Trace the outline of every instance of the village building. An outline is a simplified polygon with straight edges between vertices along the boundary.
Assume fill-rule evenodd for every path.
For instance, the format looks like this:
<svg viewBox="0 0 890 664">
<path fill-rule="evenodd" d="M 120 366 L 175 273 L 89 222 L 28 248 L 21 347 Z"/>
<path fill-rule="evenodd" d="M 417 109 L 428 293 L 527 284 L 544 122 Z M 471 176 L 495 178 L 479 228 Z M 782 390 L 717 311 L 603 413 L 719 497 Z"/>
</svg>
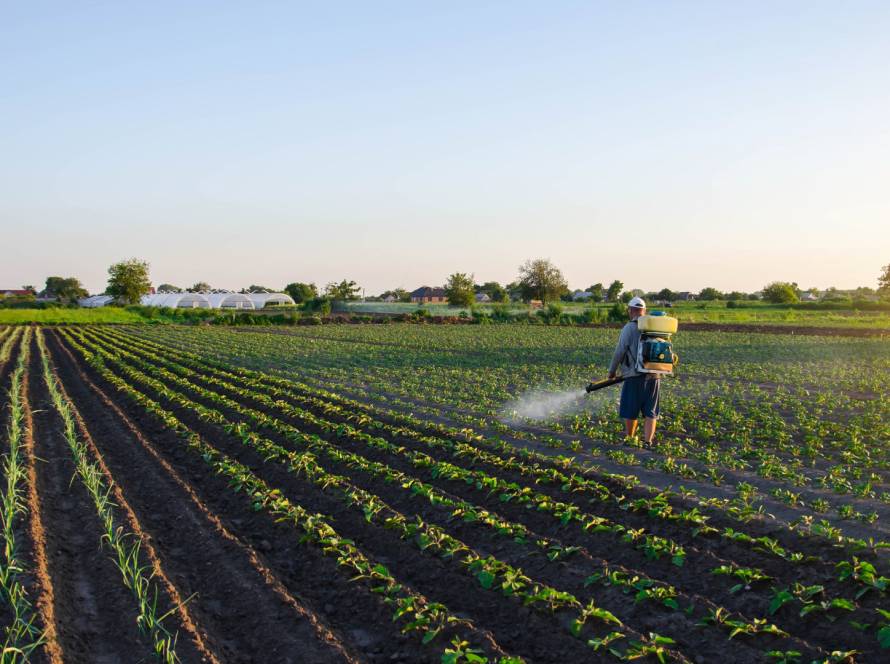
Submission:
<svg viewBox="0 0 890 664">
<path fill-rule="evenodd" d="M 410 294 L 411 302 L 416 304 L 435 303 L 447 303 L 447 297 L 444 288 L 424 286 L 417 289 Z"/>
</svg>

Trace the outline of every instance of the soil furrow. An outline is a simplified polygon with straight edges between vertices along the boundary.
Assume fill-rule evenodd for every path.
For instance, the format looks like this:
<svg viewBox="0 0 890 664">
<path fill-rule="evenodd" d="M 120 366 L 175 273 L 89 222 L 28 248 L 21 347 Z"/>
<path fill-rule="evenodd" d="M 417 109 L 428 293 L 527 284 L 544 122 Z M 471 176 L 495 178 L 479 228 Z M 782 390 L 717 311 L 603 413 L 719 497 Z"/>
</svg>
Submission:
<svg viewBox="0 0 890 664">
<path fill-rule="evenodd" d="M 610 545 L 601 538 L 581 535 L 582 541 L 593 551 L 597 551 L 611 562 L 631 564 L 660 571 L 656 578 L 671 579 L 680 589 L 706 594 L 726 604 L 730 609 L 753 615 L 766 615 L 770 599 L 765 593 L 733 594 L 726 591 L 731 583 L 709 577 L 710 569 L 731 561 L 740 564 L 737 548 L 728 542 L 720 541 L 718 546 L 725 550 L 726 559 L 714 558 L 702 569 L 694 570 L 691 566 L 679 570 L 667 561 L 647 561 L 640 552 L 632 552 L 629 547 Z M 535 520 L 543 533 L 558 537 L 559 529 L 553 526 L 553 521 L 530 514 L 523 508 L 502 504 L 494 497 L 480 502 L 489 509 L 512 514 L 514 520 L 528 524 L 530 518 Z M 766 572 L 791 574 L 796 582 L 806 578 L 810 582 L 833 586 L 833 576 L 826 574 L 806 577 L 800 569 L 789 568 L 784 562 L 768 559 Z M 377 452 L 360 444 L 355 444 L 337 437 L 335 444 L 398 467 L 411 475 L 410 465 L 394 463 L 391 455 Z M 817 633 L 817 641 L 828 647 L 839 642 L 838 638 L 850 638 L 850 632 L 840 632 L 829 627 Z M 779 623 L 794 632 L 796 628 L 808 632 L 812 626 L 797 618 L 786 616 Z M 397 493 L 378 486 L 377 494 L 394 503 L 399 500 Z M 479 495 L 465 495 L 472 491 L 451 488 L 472 502 L 480 503 Z M 870 648 L 871 642 L 855 633 L 856 646 Z M 266 431 L 266 435 L 288 447 L 287 440 L 275 433 Z M 580 541 L 575 534 L 565 531 L 561 534 L 575 545 Z M 262 407 L 244 394 L 239 399 L 248 406 Z M 331 438 L 330 434 L 320 430 L 311 430 L 322 437 Z M 198 378 L 198 383 L 204 383 L 209 389 L 220 389 Z M 726 587 L 714 596 L 714 586 Z M 215 405 L 198 398 L 198 402 L 211 407 Z M 353 475 L 346 469 L 342 469 L 346 475 Z M 297 420 L 295 424 L 299 426 L 305 424 Z M 715 543 L 709 542 L 713 549 Z M 711 550 L 703 553 L 711 554 Z"/>
<path fill-rule="evenodd" d="M 399 627 L 392 619 L 391 610 L 383 604 L 377 596 L 366 592 L 339 573 L 336 562 L 301 542 L 301 533 L 289 525 L 279 523 L 265 513 L 251 509 L 251 502 L 233 490 L 222 477 L 215 474 L 199 459 L 186 449 L 182 441 L 153 418 L 126 400 L 118 401 L 121 408 L 155 445 L 158 451 L 195 491 L 203 503 L 218 516 L 229 531 L 251 545 L 271 571 L 280 578 L 288 589 L 299 589 L 301 599 L 323 616 L 334 632 L 361 654 L 362 659 L 371 662 L 398 661 L 435 662 L 439 660 L 435 644 L 425 648 L 414 638 L 401 633 Z M 90 378 L 105 390 L 114 390 L 85 363 L 84 369 Z M 319 511 L 312 499 L 317 492 L 314 488 L 304 503 L 308 510 Z M 189 416 L 193 414 L 180 412 L 176 415 Z M 231 443 L 233 449 L 241 445 Z"/>
<path fill-rule="evenodd" d="M 491 605 L 498 595 L 484 589 L 470 576 L 437 557 L 422 555 L 414 545 L 400 539 L 395 533 L 369 524 L 358 510 L 346 506 L 338 499 L 318 490 L 315 486 L 296 476 L 279 464 L 267 462 L 257 453 L 215 426 L 202 422 L 190 411 L 165 403 L 167 407 L 188 426 L 200 433 L 218 449 L 248 466 L 269 484 L 281 489 L 285 495 L 308 508 L 330 516 L 332 524 L 340 534 L 350 539 L 395 571 L 396 575 L 424 593 L 492 632 L 497 642 L 509 651 L 536 661 L 598 661 L 602 658 L 567 632 L 569 616 L 545 616 L 508 599 L 499 607 Z M 149 389 L 147 393 L 153 398 L 160 397 Z"/>
<path fill-rule="evenodd" d="M 148 542 L 158 550 L 158 555 L 171 576 L 177 579 L 181 595 L 189 598 L 187 606 L 202 633 L 223 662 L 252 662 L 261 653 L 268 662 L 298 662 L 305 656 L 315 663 L 353 660 L 330 633 L 328 642 L 321 637 L 315 616 L 292 596 L 282 597 L 267 585 L 261 571 L 250 560 L 256 553 L 235 539 L 221 536 L 219 522 L 183 488 L 184 482 L 179 482 L 149 450 L 152 444 L 136 425 L 128 418 L 85 376 L 69 354 L 54 339 L 50 344 L 60 376 L 93 432 L 93 441 L 145 529 Z"/>
<path fill-rule="evenodd" d="M 108 552 L 102 548 L 102 532 L 94 506 L 86 489 L 75 475 L 75 466 L 62 429 L 62 423 L 50 400 L 42 378 L 36 344 L 33 344 L 29 370 L 29 391 L 32 396 L 34 452 L 36 459 L 36 518 L 40 521 L 43 532 L 37 539 L 45 546 L 48 578 L 52 588 L 51 620 L 55 627 L 50 643 L 57 640 L 59 652 L 51 645 L 48 649 L 52 659 L 69 663 L 103 663 L 149 661 L 152 650 L 151 642 L 141 637 L 137 628 L 135 604 Z"/>
</svg>

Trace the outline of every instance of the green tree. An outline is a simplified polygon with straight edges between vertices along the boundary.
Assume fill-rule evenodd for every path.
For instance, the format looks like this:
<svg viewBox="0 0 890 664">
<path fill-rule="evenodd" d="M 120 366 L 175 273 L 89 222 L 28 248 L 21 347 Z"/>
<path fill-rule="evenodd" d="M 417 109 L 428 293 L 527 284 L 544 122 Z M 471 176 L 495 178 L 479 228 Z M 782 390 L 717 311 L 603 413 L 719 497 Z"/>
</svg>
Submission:
<svg viewBox="0 0 890 664">
<path fill-rule="evenodd" d="M 733 291 L 725 295 L 727 300 L 744 300 L 748 299 L 747 294 L 739 291 Z"/>
<path fill-rule="evenodd" d="M 258 285 L 250 285 L 249 287 L 240 291 L 243 294 L 270 293 L 274 293 L 274 290 L 264 286 Z"/>
<path fill-rule="evenodd" d="M 54 297 L 63 302 L 71 302 L 87 296 L 88 292 L 83 287 L 78 279 L 73 277 L 66 278 L 55 276 L 46 278 L 45 293 L 48 297 Z"/>
<path fill-rule="evenodd" d="M 298 304 L 312 300 L 318 297 L 318 289 L 314 283 L 293 282 L 284 287 L 284 291 Z"/>
<path fill-rule="evenodd" d="M 772 303 L 781 304 L 796 303 L 799 299 L 795 285 L 787 282 L 772 282 L 763 288 L 763 299 Z"/>
<path fill-rule="evenodd" d="M 548 259 L 536 259 L 527 261 L 519 267 L 519 283 L 523 298 L 527 300 L 537 299 L 545 303 L 549 300 L 558 300 L 560 296 L 568 290 L 568 285 L 560 270 Z"/>
<path fill-rule="evenodd" d="M 523 293 L 522 286 L 518 280 L 509 283 L 505 286 L 505 290 L 507 291 L 509 299 L 512 301 L 521 300 L 523 297 Z"/>
<path fill-rule="evenodd" d="M 492 302 L 499 303 L 509 302 L 509 295 L 507 289 L 502 286 L 496 281 L 490 281 L 476 287 L 477 292 L 484 293 L 490 297 Z"/>
<path fill-rule="evenodd" d="M 674 292 L 667 288 L 664 288 L 656 294 L 656 298 L 660 300 L 667 301 L 672 301 L 677 296 Z"/>
<path fill-rule="evenodd" d="M 619 280 L 614 280 L 609 286 L 606 293 L 606 297 L 607 301 L 612 302 L 617 301 L 624 286 L 623 282 Z"/>
<path fill-rule="evenodd" d="M 605 289 L 602 283 L 597 283 L 590 286 L 585 290 L 591 294 L 591 302 L 600 302 L 604 299 Z"/>
<path fill-rule="evenodd" d="M 167 283 L 163 283 L 157 287 L 157 292 L 177 293 L 181 293 L 182 289 L 174 285 Z"/>
<path fill-rule="evenodd" d="M 475 292 L 473 275 L 469 275 L 465 273 L 453 273 L 449 277 L 445 285 L 445 293 L 449 304 L 455 306 L 471 306 L 475 301 Z"/>
<path fill-rule="evenodd" d="M 621 293 L 619 298 L 621 302 L 626 304 L 630 302 L 630 300 L 634 297 L 634 293 L 631 291 L 625 291 Z"/>
<path fill-rule="evenodd" d="M 116 263 L 108 268 L 109 279 L 106 293 L 122 303 L 127 304 L 137 304 L 142 296 L 149 293 L 151 289 L 151 284 L 149 280 L 149 264 L 136 258 Z"/>
<path fill-rule="evenodd" d="M 715 288 L 711 287 L 707 287 L 702 289 L 698 296 L 698 300 L 704 300 L 709 301 L 714 300 L 718 300 L 723 298 L 723 294 Z"/>
<path fill-rule="evenodd" d="M 883 296 L 890 295 L 890 263 L 882 268 L 883 272 L 878 279 L 878 292 Z"/>
<path fill-rule="evenodd" d="M 187 289 L 187 292 L 197 293 L 202 292 L 210 291 L 211 287 L 209 283 L 205 282 L 196 282 L 191 288 Z"/>
<path fill-rule="evenodd" d="M 348 301 L 358 299 L 358 293 L 362 290 L 355 281 L 345 279 L 338 283 L 332 282 L 326 285 L 325 295 L 332 300 L 337 301 Z"/>
<path fill-rule="evenodd" d="M 410 302 L 410 293 L 402 287 L 385 291 L 378 296 L 377 299 L 382 301 L 391 296 L 396 302 Z"/>
</svg>

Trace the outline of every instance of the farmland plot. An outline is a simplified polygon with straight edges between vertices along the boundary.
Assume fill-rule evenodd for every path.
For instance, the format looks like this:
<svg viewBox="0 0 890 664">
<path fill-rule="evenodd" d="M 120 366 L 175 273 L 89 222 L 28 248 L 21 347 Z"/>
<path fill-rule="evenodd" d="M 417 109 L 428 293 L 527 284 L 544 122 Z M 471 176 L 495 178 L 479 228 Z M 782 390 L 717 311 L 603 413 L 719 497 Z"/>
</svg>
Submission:
<svg viewBox="0 0 890 664">
<path fill-rule="evenodd" d="M 667 384 L 661 442 L 651 450 L 621 439 L 611 403 L 587 402 L 568 415 L 538 422 L 514 418 L 504 405 L 531 387 L 582 388 L 586 379 L 603 373 L 615 332 L 511 326 L 443 328 L 380 326 L 287 329 L 273 332 L 163 327 L 0 330 L 0 351 L 9 349 L 2 376 L 11 398 L 6 456 L 28 472 L 6 472 L 7 484 L 34 501 L 30 509 L 9 512 L 20 532 L 45 534 L 16 539 L 22 561 L 4 565 L 19 605 L 7 604 L 7 641 L 32 649 L 32 661 L 113 661 L 125 652 L 172 661 L 330 661 L 559 662 L 582 661 L 879 661 L 890 637 L 886 548 L 888 405 L 884 381 L 890 359 L 880 340 L 695 334 L 682 338 L 682 374 Z M 34 446 L 17 445 L 18 429 Z"/>
</svg>

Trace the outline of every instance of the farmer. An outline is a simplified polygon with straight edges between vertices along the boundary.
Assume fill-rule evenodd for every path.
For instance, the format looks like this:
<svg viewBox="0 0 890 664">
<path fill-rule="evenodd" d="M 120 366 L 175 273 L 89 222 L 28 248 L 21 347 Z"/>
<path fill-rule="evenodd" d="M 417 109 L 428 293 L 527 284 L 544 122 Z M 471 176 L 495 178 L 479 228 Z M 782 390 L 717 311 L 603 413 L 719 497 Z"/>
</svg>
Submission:
<svg viewBox="0 0 890 664">
<path fill-rule="evenodd" d="M 633 297 L 628 304 L 628 312 L 630 320 L 622 329 L 609 369 L 609 378 L 616 378 L 619 367 L 621 376 L 626 377 L 622 387 L 619 410 L 619 416 L 625 420 L 627 438 L 633 438 L 636 433 L 640 412 L 645 418 L 643 442 L 651 444 L 655 435 L 657 418 L 659 413 L 659 388 L 660 382 L 658 374 L 637 373 L 636 368 L 636 359 L 641 336 L 637 326 L 637 319 L 646 313 L 646 304 L 641 297 Z"/>
</svg>

